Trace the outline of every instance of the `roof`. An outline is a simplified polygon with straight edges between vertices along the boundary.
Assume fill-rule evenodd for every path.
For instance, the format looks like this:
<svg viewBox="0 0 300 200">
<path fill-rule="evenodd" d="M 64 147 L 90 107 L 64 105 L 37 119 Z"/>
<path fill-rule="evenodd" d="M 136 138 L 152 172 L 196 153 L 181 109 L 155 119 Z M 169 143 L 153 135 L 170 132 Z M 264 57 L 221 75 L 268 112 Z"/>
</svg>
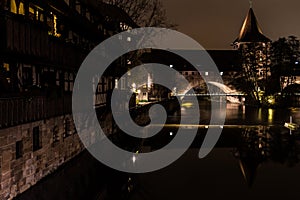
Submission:
<svg viewBox="0 0 300 200">
<path fill-rule="evenodd" d="M 248 13 L 245 19 L 241 29 L 240 33 L 238 37 L 234 42 L 234 43 L 247 42 L 270 42 L 271 40 L 265 36 L 262 32 L 260 27 L 257 21 L 256 17 L 252 8 L 250 8 Z"/>
</svg>

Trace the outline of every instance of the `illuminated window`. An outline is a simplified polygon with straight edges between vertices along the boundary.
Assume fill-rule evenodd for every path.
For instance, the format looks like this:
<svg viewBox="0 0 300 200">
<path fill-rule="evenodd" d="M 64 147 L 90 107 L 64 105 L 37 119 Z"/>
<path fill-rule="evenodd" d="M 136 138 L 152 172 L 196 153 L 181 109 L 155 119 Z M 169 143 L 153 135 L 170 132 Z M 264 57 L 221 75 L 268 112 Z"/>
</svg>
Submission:
<svg viewBox="0 0 300 200">
<path fill-rule="evenodd" d="M 22 15 L 25 15 L 24 3 L 22 2 L 20 2 L 19 7 L 18 13 Z"/>
<path fill-rule="evenodd" d="M 76 9 L 78 13 L 81 13 L 81 6 L 79 1 L 76 1 Z"/>
<path fill-rule="evenodd" d="M 115 79 L 115 88 L 118 89 L 118 79 Z"/>
<path fill-rule="evenodd" d="M 8 63 L 4 63 L 3 66 L 6 71 L 10 71 L 10 68 Z"/>
<path fill-rule="evenodd" d="M 35 19 L 35 12 L 34 8 L 30 7 L 29 8 L 29 16 L 31 19 Z"/>
<path fill-rule="evenodd" d="M 17 14 L 17 8 L 15 0 L 11 0 L 10 3 L 10 11 L 13 13 Z"/>
</svg>

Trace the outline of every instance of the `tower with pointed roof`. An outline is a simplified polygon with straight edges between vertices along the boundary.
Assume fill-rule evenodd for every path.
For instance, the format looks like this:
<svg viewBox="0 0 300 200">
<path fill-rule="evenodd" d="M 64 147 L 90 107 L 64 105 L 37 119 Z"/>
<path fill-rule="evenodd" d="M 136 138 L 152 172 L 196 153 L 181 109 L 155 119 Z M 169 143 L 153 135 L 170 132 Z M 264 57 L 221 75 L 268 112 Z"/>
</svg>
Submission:
<svg viewBox="0 0 300 200">
<path fill-rule="evenodd" d="M 234 47 L 240 51 L 242 68 L 247 81 L 251 86 L 253 91 L 252 94 L 255 100 L 261 100 L 260 93 L 265 90 L 265 85 L 266 87 L 268 77 L 271 75 L 269 65 L 270 67 L 270 63 L 269 52 L 271 44 L 271 40 L 263 34 L 253 10 L 252 5 L 252 1 L 250 1 L 250 8 L 241 28 L 239 35 L 233 43 Z"/>
</svg>

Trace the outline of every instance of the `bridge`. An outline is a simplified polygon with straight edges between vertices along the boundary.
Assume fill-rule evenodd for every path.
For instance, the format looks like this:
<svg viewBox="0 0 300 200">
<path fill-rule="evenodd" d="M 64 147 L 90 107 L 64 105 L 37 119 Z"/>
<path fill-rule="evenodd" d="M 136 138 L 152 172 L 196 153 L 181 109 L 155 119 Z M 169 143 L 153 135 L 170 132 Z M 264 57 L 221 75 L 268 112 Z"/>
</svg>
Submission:
<svg viewBox="0 0 300 200">
<path fill-rule="evenodd" d="M 246 94 L 239 92 L 234 89 L 232 89 L 224 84 L 219 82 L 210 81 L 206 84 L 217 87 L 219 90 L 220 88 L 222 92 L 210 93 L 201 93 L 197 94 L 193 93 L 191 94 L 187 92 L 199 85 L 189 85 L 189 87 L 181 93 L 175 93 L 172 95 L 178 97 L 183 98 L 188 96 L 192 96 L 203 97 L 219 96 L 221 97 L 226 96 L 228 101 L 232 103 L 241 103 L 240 99 L 237 97 L 246 96 Z"/>
</svg>

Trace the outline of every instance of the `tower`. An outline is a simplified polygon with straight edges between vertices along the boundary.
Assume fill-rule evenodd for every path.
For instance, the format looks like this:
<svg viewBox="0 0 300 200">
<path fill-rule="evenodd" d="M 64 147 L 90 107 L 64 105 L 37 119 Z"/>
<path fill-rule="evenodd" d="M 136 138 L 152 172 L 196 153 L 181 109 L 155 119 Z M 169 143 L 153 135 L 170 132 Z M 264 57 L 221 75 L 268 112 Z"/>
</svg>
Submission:
<svg viewBox="0 0 300 200">
<path fill-rule="evenodd" d="M 237 38 L 233 43 L 234 47 L 239 50 L 241 58 L 241 62 L 243 74 L 245 77 L 249 91 L 254 99 L 260 101 L 261 99 L 261 92 L 265 92 L 268 78 L 271 74 L 270 69 L 270 59 L 269 52 L 271 44 L 271 40 L 263 34 L 257 20 L 252 7 L 252 1 L 250 1 L 250 8 L 241 28 L 240 32 Z"/>
</svg>

